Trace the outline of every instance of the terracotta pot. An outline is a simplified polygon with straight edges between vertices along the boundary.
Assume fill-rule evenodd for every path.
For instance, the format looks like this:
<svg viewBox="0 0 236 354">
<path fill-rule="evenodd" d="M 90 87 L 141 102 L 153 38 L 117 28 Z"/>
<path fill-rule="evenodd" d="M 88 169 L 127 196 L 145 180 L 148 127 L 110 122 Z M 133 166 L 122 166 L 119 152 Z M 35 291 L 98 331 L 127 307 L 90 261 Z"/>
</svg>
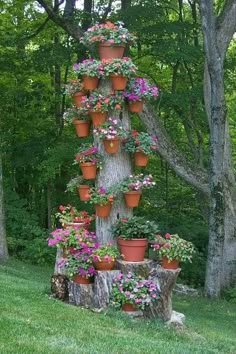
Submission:
<svg viewBox="0 0 236 354">
<path fill-rule="evenodd" d="M 115 260 L 113 261 L 109 261 L 109 262 L 103 259 L 105 258 L 103 256 L 102 261 L 97 261 L 92 263 L 94 263 L 94 266 L 96 270 L 105 271 L 109 271 L 113 269 L 115 264 Z"/>
<path fill-rule="evenodd" d="M 141 112 L 143 109 L 143 101 L 129 101 L 128 103 L 129 109 L 129 111 L 139 113 L 137 112 Z"/>
<path fill-rule="evenodd" d="M 120 138 L 118 137 L 113 138 L 115 139 L 107 139 L 105 138 L 103 139 L 104 149 L 107 153 L 112 154 L 117 152 L 119 148 L 120 142 Z"/>
<path fill-rule="evenodd" d="M 142 152 L 135 152 L 134 155 L 134 162 L 136 166 L 145 166 L 147 165 L 149 156 L 145 154 Z"/>
<path fill-rule="evenodd" d="M 100 60 L 104 59 L 108 59 L 121 58 L 123 57 L 125 46 L 125 44 L 112 44 L 107 41 L 103 41 L 105 42 L 100 42 L 98 45 L 98 51 Z"/>
<path fill-rule="evenodd" d="M 168 261 L 167 257 L 162 257 L 161 263 L 163 268 L 168 269 L 177 269 L 179 267 L 179 263 L 178 261 L 174 259 L 174 260 L 168 262 Z"/>
<path fill-rule="evenodd" d="M 123 76 L 123 75 L 110 74 L 109 76 L 111 80 L 113 90 L 124 90 L 126 87 L 127 82 L 128 78 Z"/>
<path fill-rule="evenodd" d="M 80 107 L 84 106 L 83 105 L 82 101 L 82 97 L 86 95 L 85 94 L 84 92 L 76 92 L 72 97 L 74 103 L 77 108 Z"/>
<path fill-rule="evenodd" d="M 64 229 L 68 227 L 72 227 L 74 226 L 81 227 L 85 227 L 86 224 L 83 222 L 66 222 L 68 223 L 63 223 L 63 227 Z"/>
<path fill-rule="evenodd" d="M 141 194 L 141 191 L 131 191 L 127 192 L 122 193 L 124 194 L 125 202 L 127 207 L 136 207 L 138 206 Z"/>
<path fill-rule="evenodd" d="M 88 90 L 93 90 L 97 88 L 98 84 L 98 79 L 99 81 L 98 77 L 94 76 L 82 75 L 83 83 L 85 89 Z"/>
<path fill-rule="evenodd" d="M 89 162 L 83 162 L 85 163 L 80 163 L 80 167 L 82 172 L 83 177 L 86 179 L 94 179 L 96 178 L 97 168 L 96 164 Z"/>
<path fill-rule="evenodd" d="M 105 122 L 107 116 L 107 112 L 101 111 L 103 112 L 97 111 L 90 111 L 90 116 L 92 120 L 94 126 L 96 126 L 100 124 Z"/>
<path fill-rule="evenodd" d="M 78 188 L 77 189 L 79 197 L 81 201 L 85 201 L 89 198 L 89 194 L 90 186 L 88 185 L 80 185 L 76 187 Z"/>
<path fill-rule="evenodd" d="M 87 278 L 84 277 L 78 274 L 74 274 L 72 279 L 73 281 L 74 282 L 80 284 L 90 284 L 92 280 L 91 277 Z"/>
<path fill-rule="evenodd" d="M 126 303 L 121 306 L 121 307 L 123 311 L 128 312 L 132 312 L 137 311 L 137 309 L 134 304 Z"/>
<path fill-rule="evenodd" d="M 111 204 L 109 201 L 108 203 L 104 205 L 96 204 L 95 205 L 96 216 L 101 217 L 108 217 L 110 213 L 111 205 Z"/>
<path fill-rule="evenodd" d="M 119 247 L 119 249 L 124 261 L 135 262 L 140 262 L 144 260 L 145 251 L 147 244 L 147 240 L 146 238 L 138 239 L 125 239 L 118 237 L 117 239 L 117 243 Z"/>
<path fill-rule="evenodd" d="M 85 137 L 89 136 L 90 128 L 90 121 L 88 120 L 80 120 L 74 119 L 73 122 L 74 126 L 76 130 L 76 133 L 78 137 Z"/>
</svg>

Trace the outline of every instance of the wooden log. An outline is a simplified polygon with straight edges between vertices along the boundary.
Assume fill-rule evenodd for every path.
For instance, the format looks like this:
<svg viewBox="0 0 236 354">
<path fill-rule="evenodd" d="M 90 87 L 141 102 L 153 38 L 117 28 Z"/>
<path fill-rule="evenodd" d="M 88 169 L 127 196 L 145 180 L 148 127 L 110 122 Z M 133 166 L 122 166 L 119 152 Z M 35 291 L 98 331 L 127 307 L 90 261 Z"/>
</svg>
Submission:
<svg viewBox="0 0 236 354">
<path fill-rule="evenodd" d="M 156 265 L 151 271 L 149 275 L 149 279 L 159 284 L 160 288 L 160 297 L 144 310 L 144 316 L 149 317 L 156 317 L 160 318 L 164 321 L 168 321 L 171 319 L 172 311 L 172 290 L 175 284 L 177 277 L 181 270 L 180 268 L 174 270 L 162 268 L 160 265 Z"/>
<path fill-rule="evenodd" d="M 94 306 L 97 308 L 101 309 L 106 308 L 109 304 L 111 290 L 112 288 L 113 278 L 121 272 L 118 270 L 113 270 L 111 271 L 98 271 L 96 277 L 95 275 L 94 290 L 94 295 L 93 293 L 94 299 Z"/>
<path fill-rule="evenodd" d="M 87 285 L 74 283 L 73 281 L 69 281 L 68 284 L 69 300 L 69 304 L 71 304 L 88 308 L 93 308 L 94 306 L 93 299 L 94 295 L 94 291 L 93 290 L 94 284 L 89 284 Z"/>
<path fill-rule="evenodd" d="M 117 259 L 116 262 L 116 268 L 120 270 L 122 273 L 126 274 L 129 272 L 136 273 L 134 274 L 139 275 L 145 278 L 147 278 L 149 275 L 154 265 L 154 264 L 153 260 L 147 259 L 141 262 L 129 262 L 119 259 Z"/>
</svg>

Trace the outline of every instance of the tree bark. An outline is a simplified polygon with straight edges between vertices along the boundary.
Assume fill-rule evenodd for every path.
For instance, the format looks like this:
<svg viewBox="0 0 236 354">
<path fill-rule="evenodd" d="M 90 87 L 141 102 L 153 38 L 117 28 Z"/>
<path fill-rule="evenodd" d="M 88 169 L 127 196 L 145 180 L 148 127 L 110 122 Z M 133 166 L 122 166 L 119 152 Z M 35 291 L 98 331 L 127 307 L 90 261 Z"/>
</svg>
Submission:
<svg viewBox="0 0 236 354">
<path fill-rule="evenodd" d="M 3 186 L 2 168 L 2 164 L 1 151 L 0 153 L 0 260 L 5 260 L 9 258 L 8 252 L 6 236 L 5 219 L 4 201 Z"/>
</svg>

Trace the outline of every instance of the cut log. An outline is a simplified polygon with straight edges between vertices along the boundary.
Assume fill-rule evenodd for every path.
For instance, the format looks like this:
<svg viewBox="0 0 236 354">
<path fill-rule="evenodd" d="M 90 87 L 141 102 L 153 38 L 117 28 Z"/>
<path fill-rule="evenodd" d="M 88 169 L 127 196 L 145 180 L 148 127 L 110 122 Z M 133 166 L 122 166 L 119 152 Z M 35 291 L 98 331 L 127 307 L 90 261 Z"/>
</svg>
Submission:
<svg viewBox="0 0 236 354">
<path fill-rule="evenodd" d="M 69 304 L 80 306 L 88 308 L 92 308 L 94 307 L 93 300 L 93 294 L 94 296 L 93 288 L 94 284 L 89 284 L 87 285 L 74 283 L 73 281 L 69 281 L 68 285 L 69 297 Z"/>
<path fill-rule="evenodd" d="M 126 274 L 129 272 L 131 272 L 137 275 L 139 275 L 143 277 L 143 278 L 147 278 L 153 268 L 154 264 L 153 260 L 147 259 L 141 262 L 129 262 L 119 259 L 117 259 L 116 262 L 116 268 L 120 270 L 122 273 Z"/>
</svg>

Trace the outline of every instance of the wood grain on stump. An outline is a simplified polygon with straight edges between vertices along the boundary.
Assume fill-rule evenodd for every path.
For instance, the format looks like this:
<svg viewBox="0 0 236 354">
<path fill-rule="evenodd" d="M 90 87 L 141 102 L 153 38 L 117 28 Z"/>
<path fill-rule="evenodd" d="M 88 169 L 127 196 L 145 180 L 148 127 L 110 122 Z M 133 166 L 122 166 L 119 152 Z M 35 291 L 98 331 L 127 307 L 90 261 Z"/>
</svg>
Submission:
<svg viewBox="0 0 236 354">
<path fill-rule="evenodd" d="M 129 272 L 131 272 L 137 275 L 139 275 L 145 278 L 147 278 L 149 275 L 154 265 L 154 264 L 153 260 L 147 259 L 141 262 L 129 262 L 119 259 L 117 259 L 116 262 L 116 268 L 120 270 L 122 273 L 126 274 Z"/>
</svg>

